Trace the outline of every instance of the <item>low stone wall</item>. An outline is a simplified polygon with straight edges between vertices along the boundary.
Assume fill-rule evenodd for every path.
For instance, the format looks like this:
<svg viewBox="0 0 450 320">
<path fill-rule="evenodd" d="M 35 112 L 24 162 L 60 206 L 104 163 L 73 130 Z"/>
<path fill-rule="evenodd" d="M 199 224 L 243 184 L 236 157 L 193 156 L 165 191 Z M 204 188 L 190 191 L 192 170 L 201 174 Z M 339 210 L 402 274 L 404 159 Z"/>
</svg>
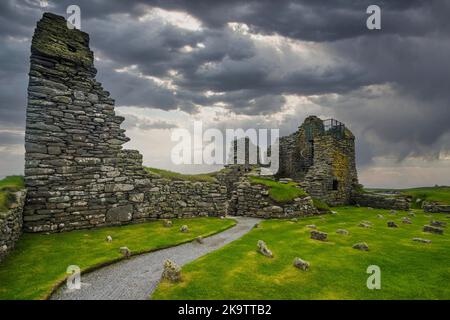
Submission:
<svg viewBox="0 0 450 320">
<path fill-rule="evenodd" d="M 14 247 L 16 242 L 19 238 L 22 232 L 22 225 L 23 221 L 22 216 L 25 197 L 27 191 L 20 191 L 16 193 L 15 192 L 16 200 L 12 205 L 10 210 L 6 212 L 0 214 L 0 263 L 4 258 Z"/>
<path fill-rule="evenodd" d="M 264 218 L 286 218 L 299 217 L 317 214 L 319 213 L 314 206 L 311 197 L 296 198 L 291 203 L 278 203 L 271 199 L 269 196 L 268 188 L 262 185 L 256 184 L 251 184 L 246 178 L 242 178 L 237 184 L 232 196 L 231 201 L 230 208 L 234 208 L 235 212 L 231 213 L 240 216 L 246 216 Z"/>
<path fill-rule="evenodd" d="M 450 213 L 450 205 L 441 204 L 434 202 L 429 202 L 425 201 L 422 203 L 422 207 L 425 212 L 440 213 Z"/>
<path fill-rule="evenodd" d="M 380 194 L 370 193 L 355 193 L 352 197 L 352 202 L 361 206 L 368 207 L 385 209 L 404 210 L 409 210 L 411 201 L 410 197 L 404 196 L 388 196 Z"/>
<path fill-rule="evenodd" d="M 135 201 L 133 218 L 133 222 L 144 221 L 150 219 L 191 217 L 200 216 L 223 216 L 227 214 L 228 201 L 227 194 L 227 188 L 218 183 L 183 181 L 174 181 L 155 177 L 150 179 L 150 187 L 145 192 L 138 194 L 130 200 Z"/>
</svg>

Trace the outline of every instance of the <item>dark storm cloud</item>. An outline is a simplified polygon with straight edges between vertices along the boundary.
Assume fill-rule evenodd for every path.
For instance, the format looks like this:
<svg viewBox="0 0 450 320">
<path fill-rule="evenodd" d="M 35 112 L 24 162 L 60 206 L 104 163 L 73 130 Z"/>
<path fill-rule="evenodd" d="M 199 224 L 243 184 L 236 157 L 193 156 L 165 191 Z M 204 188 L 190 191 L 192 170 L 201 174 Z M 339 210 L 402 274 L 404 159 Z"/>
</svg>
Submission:
<svg viewBox="0 0 450 320">
<path fill-rule="evenodd" d="M 65 16 L 66 6 L 77 3 L 82 9 L 82 29 L 90 34 L 92 47 L 100 60 L 95 63 L 99 71 L 98 77 L 120 105 L 158 108 L 166 110 L 179 109 L 194 113 L 199 107 L 220 103 L 230 110 L 249 115 L 270 114 L 281 110 L 285 101 L 284 95 L 310 95 L 315 102 L 324 106 L 330 116 L 334 116 L 347 123 L 360 136 L 359 149 L 363 163 L 369 163 L 374 155 L 394 154 L 401 158 L 411 154 L 428 155 L 450 147 L 439 141 L 449 130 L 450 110 L 449 106 L 450 56 L 450 25 L 447 21 L 450 10 L 450 3 L 443 1 L 286 1 L 192 1 L 170 0 L 152 1 L 69 0 L 65 1 L 49 1 L 49 10 Z M 35 24 L 42 14 L 38 1 L 28 0 L 16 1 L 0 1 L 0 122 L 2 126 L 23 126 L 30 41 Z M 328 62 L 317 56 L 292 58 L 287 50 L 280 55 L 272 48 L 259 44 L 248 36 L 233 32 L 226 24 L 230 22 L 246 23 L 251 33 L 283 36 L 288 38 L 317 44 L 319 50 L 332 58 Z M 155 18 L 144 23 L 139 20 L 152 7 L 189 13 L 203 24 L 199 30 L 186 29 Z M 375 3 L 382 7 L 382 31 L 369 31 L 365 26 L 367 5 Z M 373 94 L 366 88 L 371 85 L 380 86 L 393 93 Z M 329 95 L 339 93 L 337 100 Z M 216 94 L 205 95 L 209 90 Z"/>
</svg>

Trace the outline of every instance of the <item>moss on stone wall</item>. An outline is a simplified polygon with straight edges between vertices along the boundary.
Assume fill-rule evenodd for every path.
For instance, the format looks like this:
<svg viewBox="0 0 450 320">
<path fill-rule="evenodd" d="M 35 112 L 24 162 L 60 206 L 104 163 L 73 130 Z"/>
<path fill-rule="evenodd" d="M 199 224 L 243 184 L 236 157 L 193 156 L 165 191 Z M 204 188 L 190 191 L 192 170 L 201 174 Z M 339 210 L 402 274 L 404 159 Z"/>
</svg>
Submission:
<svg viewBox="0 0 450 320">
<path fill-rule="evenodd" d="M 45 13 L 42 19 L 38 23 L 38 27 L 32 41 L 32 48 L 42 55 L 52 58 L 62 59 L 70 61 L 78 65 L 89 67 L 93 66 L 93 53 L 89 49 L 89 35 L 77 29 L 68 29 L 65 18 L 49 13 Z"/>
</svg>

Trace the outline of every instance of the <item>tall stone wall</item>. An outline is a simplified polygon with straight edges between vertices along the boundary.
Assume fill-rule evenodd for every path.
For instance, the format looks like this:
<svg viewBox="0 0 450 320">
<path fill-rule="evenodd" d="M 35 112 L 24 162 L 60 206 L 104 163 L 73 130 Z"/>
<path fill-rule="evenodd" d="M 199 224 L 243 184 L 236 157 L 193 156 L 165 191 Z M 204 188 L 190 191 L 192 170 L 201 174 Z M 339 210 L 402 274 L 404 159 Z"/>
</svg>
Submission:
<svg viewBox="0 0 450 320">
<path fill-rule="evenodd" d="M 138 152 L 122 150 L 122 145 L 129 140 L 120 126 L 124 119 L 114 113 L 114 101 L 95 79 L 96 70 L 93 65 L 93 54 L 89 47 L 89 35 L 76 29 L 68 29 L 64 18 L 46 12 L 38 23 L 32 41 L 29 78 L 25 144 L 25 181 L 28 192 L 24 214 L 24 227 L 26 231 L 51 231 L 83 228 L 100 225 L 119 223 L 123 220 L 131 220 L 133 212 L 129 205 L 129 198 L 139 190 L 140 186 L 135 186 L 134 179 L 145 177 L 146 173 L 139 164 L 142 159 Z M 116 208 L 130 209 L 117 220 Z"/>
<path fill-rule="evenodd" d="M 28 93 L 25 145 L 25 181 L 28 192 L 24 213 L 24 230 L 30 232 L 61 231 L 127 223 L 161 217 L 212 215 L 226 214 L 226 191 L 217 184 L 204 184 L 168 182 L 164 186 L 159 178 L 149 176 L 142 166 L 142 156 L 136 150 L 123 150 L 122 145 L 129 140 L 120 126 L 124 119 L 114 113 L 114 101 L 95 78 L 96 72 L 93 63 L 93 54 L 89 47 L 89 35 L 76 29 L 68 29 L 64 18 L 47 12 L 38 23 L 32 41 Z"/>
</svg>

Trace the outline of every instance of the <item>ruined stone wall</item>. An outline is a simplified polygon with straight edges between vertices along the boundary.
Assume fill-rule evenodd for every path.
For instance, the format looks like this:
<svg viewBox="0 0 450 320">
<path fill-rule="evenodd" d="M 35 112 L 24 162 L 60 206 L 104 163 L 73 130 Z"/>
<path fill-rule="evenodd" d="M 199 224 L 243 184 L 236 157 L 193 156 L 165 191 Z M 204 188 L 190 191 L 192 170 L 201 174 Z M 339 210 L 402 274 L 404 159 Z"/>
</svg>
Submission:
<svg viewBox="0 0 450 320">
<path fill-rule="evenodd" d="M 319 213 L 314 206 L 310 196 L 296 198 L 292 202 L 286 203 L 277 203 L 269 197 L 268 187 L 258 184 L 252 184 L 246 177 L 242 177 L 236 184 L 235 190 L 230 201 L 230 208 L 235 208 L 233 214 L 240 216 L 246 216 L 264 218 L 289 218 L 307 216 L 317 214 Z"/>
<path fill-rule="evenodd" d="M 351 201 L 352 192 L 358 182 L 354 154 L 354 143 L 351 135 L 343 139 L 339 139 L 331 135 L 323 135 L 314 138 L 314 157 L 313 164 L 309 169 L 302 184 L 311 196 L 321 199 L 330 205 L 336 205 L 347 204 Z"/>
<path fill-rule="evenodd" d="M 450 213 L 450 205 L 443 204 L 434 202 L 424 201 L 423 200 L 422 207 L 425 212 L 442 213 Z"/>
<path fill-rule="evenodd" d="M 352 196 L 352 203 L 357 204 L 361 206 L 368 207 L 385 209 L 404 210 L 409 210 L 411 201 L 410 197 L 404 196 L 390 196 L 379 194 L 369 193 L 355 192 Z"/>
<path fill-rule="evenodd" d="M 343 126 L 335 128 L 325 128 L 323 121 L 314 115 L 305 119 L 304 123 L 300 126 L 298 131 L 286 137 L 280 138 L 280 169 L 277 177 L 288 177 L 300 182 L 305 189 L 312 196 L 320 199 L 331 205 L 346 204 L 350 202 L 352 191 L 358 182 L 355 160 L 354 136 L 348 129 Z"/>
<path fill-rule="evenodd" d="M 24 203 L 26 192 L 24 191 L 19 191 L 14 194 L 16 200 L 10 205 L 10 209 L 6 212 L 0 212 L 0 262 L 4 259 L 7 254 L 14 248 L 17 241 L 22 233 L 23 215 L 22 217 Z"/>
<path fill-rule="evenodd" d="M 25 181 L 28 192 L 24 214 L 24 230 L 31 232 L 53 232 L 120 224 L 162 217 L 166 217 L 225 214 L 227 201 L 220 184 L 164 182 L 149 176 L 142 166 L 142 156 L 136 150 L 123 150 L 121 145 L 129 140 L 120 126 L 124 119 L 114 113 L 114 101 L 95 79 L 96 70 L 93 65 L 93 54 L 89 47 L 89 36 L 81 31 L 68 29 L 64 18 L 46 12 L 38 23 L 32 42 L 30 64 L 25 144 Z"/>
</svg>

